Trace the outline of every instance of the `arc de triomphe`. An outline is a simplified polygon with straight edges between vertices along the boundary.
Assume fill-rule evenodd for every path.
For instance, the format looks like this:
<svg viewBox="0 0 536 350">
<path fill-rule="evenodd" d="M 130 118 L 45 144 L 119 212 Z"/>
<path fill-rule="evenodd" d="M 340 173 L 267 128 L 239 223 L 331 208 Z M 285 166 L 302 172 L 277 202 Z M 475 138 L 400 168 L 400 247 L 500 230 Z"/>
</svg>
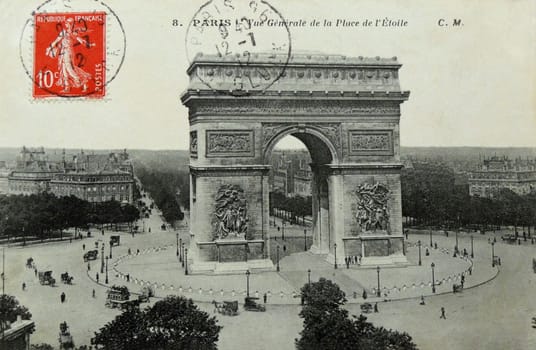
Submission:
<svg viewBox="0 0 536 350">
<path fill-rule="evenodd" d="M 256 54 L 246 65 L 214 56 L 197 55 L 188 70 L 190 84 L 180 99 L 189 109 L 190 135 L 190 218 L 191 242 L 188 256 L 190 273 L 219 273 L 273 269 L 269 249 L 269 189 L 268 178 L 272 150 L 279 140 L 288 135 L 293 135 L 304 143 L 312 156 L 313 242 L 310 252 L 324 255 L 329 262 L 343 264 L 346 256 L 361 256 L 362 265 L 406 264 L 402 229 L 399 132 L 400 104 L 408 99 L 409 92 L 400 90 L 398 71 L 401 66 L 395 58 L 381 58 L 347 57 L 335 55 L 293 55 L 284 67 L 274 65 L 261 54 Z M 237 79 L 272 71 L 272 77 L 279 73 L 277 81 L 265 89 L 236 90 Z"/>
</svg>

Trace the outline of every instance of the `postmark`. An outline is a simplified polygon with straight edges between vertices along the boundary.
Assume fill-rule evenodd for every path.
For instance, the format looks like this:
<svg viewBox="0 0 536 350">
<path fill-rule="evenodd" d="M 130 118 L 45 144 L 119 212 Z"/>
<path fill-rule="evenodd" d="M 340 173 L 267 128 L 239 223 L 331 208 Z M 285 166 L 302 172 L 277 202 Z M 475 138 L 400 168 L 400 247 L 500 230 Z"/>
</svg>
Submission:
<svg viewBox="0 0 536 350">
<path fill-rule="evenodd" d="M 236 95 L 249 91 L 259 91 L 266 90 L 282 77 L 291 57 L 291 35 L 287 22 L 278 10 L 264 0 L 211 0 L 200 7 L 191 20 L 188 27 L 186 37 L 186 50 L 190 63 L 201 60 L 209 61 L 213 58 L 219 61 L 224 61 L 227 66 L 240 69 L 228 70 L 224 73 L 227 80 L 231 80 L 231 84 L 220 85 L 221 78 L 210 71 L 206 74 L 197 74 L 197 78 L 205 85 L 211 89 Z"/>
<path fill-rule="evenodd" d="M 35 101 L 64 100 L 104 100 L 108 95 L 108 84 L 116 78 L 125 59 L 126 47 L 126 37 L 124 28 L 118 16 L 108 5 L 101 1 L 81 0 L 74 1 L 64 0 L 48 0 L 35 9 L 25 23 L 21 35 L 19 49 L 21 63 L 31 83 L 30 97 Z"/>
</svg>

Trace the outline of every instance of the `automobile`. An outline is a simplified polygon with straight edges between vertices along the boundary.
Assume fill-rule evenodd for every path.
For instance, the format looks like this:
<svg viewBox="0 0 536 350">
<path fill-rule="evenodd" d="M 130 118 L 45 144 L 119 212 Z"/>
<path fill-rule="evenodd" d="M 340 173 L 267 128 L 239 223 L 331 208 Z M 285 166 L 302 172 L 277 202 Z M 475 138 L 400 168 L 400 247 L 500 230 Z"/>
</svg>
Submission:
<svg viewBox="0 0 536 350">
<path fill-rule="evenodd" d="M 87 252 L 83 255 L 84 262 L 86 262 L 90 260 L 96 260 L 98 255 L 98 250 L 94 249 L 96 250 L 91 250 Z"/>
</svg>

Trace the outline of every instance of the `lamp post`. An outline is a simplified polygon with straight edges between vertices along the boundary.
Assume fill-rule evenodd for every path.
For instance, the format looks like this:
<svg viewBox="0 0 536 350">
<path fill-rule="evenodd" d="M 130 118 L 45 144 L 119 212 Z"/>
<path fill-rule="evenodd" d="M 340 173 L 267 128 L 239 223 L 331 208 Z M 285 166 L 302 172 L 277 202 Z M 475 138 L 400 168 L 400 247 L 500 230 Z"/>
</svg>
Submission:
<svg viewBox="0 0 536 350">
<path fill-rule="evenodd" d="M 276 269 L 278 273 L 280 271 L 279 258 L 279 251 L 280 247 L 278 244 L 276 252 Z"/>
<path fill-rule="evenodd" d="M 185 250 L 184 243 L 181 243 L 181 264 L 183 268 L 184 266 L 185 255 Z"/>
<path fill-rule="evenodd" d="M 435 265 L 432 261 L 431 265 L 432 279 L 432 292 L 434 293 L 436 292 L 435 287 L 435 278 L 434 271 Z"/>
<path fill-rule="evenodd" d="M 421 254 L 421 242 L 419 239 L 418 244 L 419 254 L 419 258 L 418 263 L 420 267 L 422 265 Z"/>
<path fill-rule="evenodd" d="M 312 270 L 308 269 L 308 282 L 309 286 L 311 282 L 311 271 Z"/>
<path fill-rule="evenodd" d="M 249 283 L 250 271 L 248 270 L 246 271 L 247 287 L 247 295 L 248 299 L 250 295 L 249 292 Z"/>
<path fill-rule="evenodd" d="M 110 258 L 106 257 L 106 270 L 105 283 L 107 284 L 109 283 L 108 276 L 108 259 Z"/>
<path fill-rule="evenodd" d="M 334 268 L 337 269 L 337 245 L 338 244 L 334 243 Z"/>
<path fill-rule="evenodd" d="M 458 235 L 459 229 L 457 229 L 455 233 L 456 242 L 455 249 L 457 252 L 458 250 Z"/>
<path fill-rule="evenodd" d="M 307 231 L 305 228 L 304 230 L 304 251 L 307 251 L 307 238 L 306 233 L 307 235 Z"/>
<path fill-rule="evenodd" d="M 180 233 L 176 232 L 176 256 L 179 256 L 179 234 Z"/>
<path fill-rule="evenodd" d="M 492 241 L 491 243 L 492 251 L 492 257 L 491 255 L 492 261 L 492 267 L 495 267 L 494 254 L 494 246 L 495 242 Z"/>
<path fill-rule="evenodd" d="M 112 246 L 112 242 L 110 239 L 110 251 L 109 258 L 112 259 L 112 250 L 113 244 Z"/>
<path fill-rule="evenodd" d="M 381 267 L 377 266 L 377 294 L 376 292 L 377 297 L 380 297 L 381 296 L 380 285 L 380 268 Z"/>
<path fill-rule="evenodd" d="M 430 239 L 430 247 L 434 246 L 433 245 L 432 238 L 432 230 L 429 231 Z"/>
<path fill-rule="evenodd" d="M 184 262 L 185 270 L 185 275 L 188 275 L 188 271 L 187 258 L 187 254 L 188 250 L 186 247 L 184 250 L 184 260 L 183 258 Z"/>
<path fill-rule="evenodd" d="M 101 273 L 104 273 L 104 242 L 101 248 Z"/>
<path fill-rule="evenodd" d="M 282 240 L 285 240 L 284 234 L 285 230 L 285 221 L 283 221 L 282 226 Z"/>
<path fill-rule="evenodd" d="M 473 241 L 473 235 L 471 235 L 471 258 L 474 258 Z"/>
</svg>

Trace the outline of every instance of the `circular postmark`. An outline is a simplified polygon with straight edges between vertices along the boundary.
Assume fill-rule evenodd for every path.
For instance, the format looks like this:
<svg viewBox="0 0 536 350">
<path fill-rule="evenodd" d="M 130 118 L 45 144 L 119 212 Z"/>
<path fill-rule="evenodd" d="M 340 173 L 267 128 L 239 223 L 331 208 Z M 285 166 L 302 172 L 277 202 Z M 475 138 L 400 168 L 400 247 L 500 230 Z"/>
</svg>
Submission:
<svg viewBox="0 0 536 350">
<path fill-rule="evenodd" d="M 105 97 L 108 84 L 115 79 L 124 61 L 126 49 L 126 38 L 124 28 L 117 14 L 105 2 L 86 0 L 48 0 L 34 10 L 24 24 L 19 43 L 19 55 L 23 69 L 32 82 L 32 97 L 36 100 L 47 98 L 86 98 L 101 99 Z"/>
<path fill-rule="evenodd" d="M 256 91 L 262 91 L 267 89 L 283 76 L 291 56 L 291 35 L 287 22 L 277 10 L 265 0 L 210 0 L 200 7 L 193 17 L 189 24 L 186 35 L 186 52 L 190 64 L 198 63 L 207 65 L 206 69 L 195 69 L 195 77 L 199 82 L 213 90 L 228 93 L 237 96 L 244 94 L 251 90 Z"/>
</svg>

